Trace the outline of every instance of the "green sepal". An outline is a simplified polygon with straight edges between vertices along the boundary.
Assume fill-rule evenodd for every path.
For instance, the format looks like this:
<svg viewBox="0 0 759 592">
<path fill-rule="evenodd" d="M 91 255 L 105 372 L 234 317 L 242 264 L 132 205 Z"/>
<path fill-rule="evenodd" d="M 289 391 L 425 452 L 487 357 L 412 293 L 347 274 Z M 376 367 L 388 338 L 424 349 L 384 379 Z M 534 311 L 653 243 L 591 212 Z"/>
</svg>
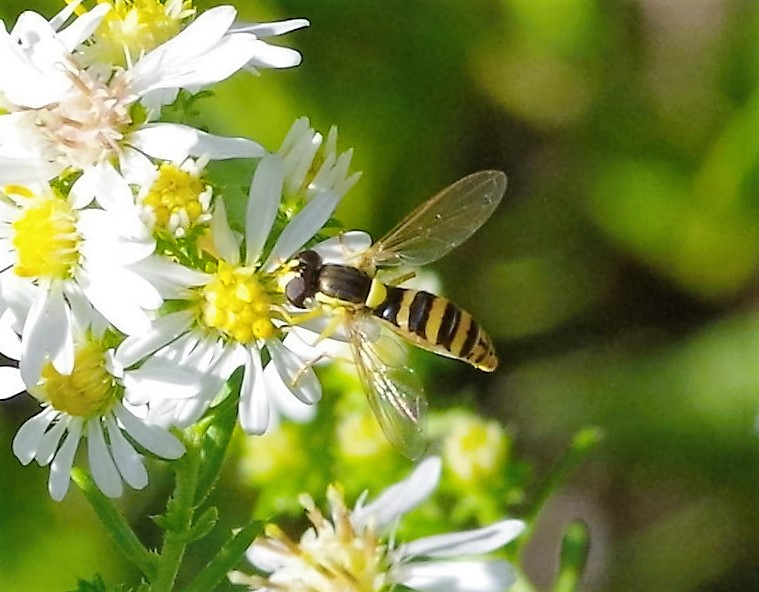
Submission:
<svg viewBox="0 0 759 592">
<path fill-rule="evenodd" d="M 207 592 L 214 589 L 238 563 L 252 542 L 263 531 L 264 523 L 260 521 L 253 521 L 234 533 L 221 547 L 218 552 L 198 575 L 182 592 Z"/>
</svg>

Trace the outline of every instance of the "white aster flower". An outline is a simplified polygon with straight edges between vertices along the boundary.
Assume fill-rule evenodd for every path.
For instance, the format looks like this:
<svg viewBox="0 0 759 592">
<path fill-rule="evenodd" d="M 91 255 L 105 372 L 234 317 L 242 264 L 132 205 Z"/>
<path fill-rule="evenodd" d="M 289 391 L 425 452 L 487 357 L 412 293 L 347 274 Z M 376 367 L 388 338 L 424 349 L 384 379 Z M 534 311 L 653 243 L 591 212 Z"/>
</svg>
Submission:
<svg viewBox="0 0 759 592">
<path fill-rule="evenodd" d="M 70 374 L 73 364 L 73 311 L 84 317 L 94 308 L 119 330 L 127 334 L 145 332 L 150 324 L 149 314 L 163 304 L 162 292 L 148 278 L 156 266 L 166 276 L 165 267 L 154 255 L 155 242 L 136 215 L 131 191 L 123 179 L 110 166 L 103 166 L 100 177 L 106 185 L 80 192 L 79 197 L 65 196 L 47 184 L 32 186 L 6 186 L 0 196 L 0 312 L 13 315 L 17 331 L 24 336 L 20 368 L 26 382 L 34 385 L 47 358 L 63 374 Z M 87 208 L 94 194 L 105 209 Z"/>
<path fill-rule="evenodd" d="M 186 308 L 157 319 L 146 334 L 129 336 L 117 350 L 117 360 L 126 367 L 150 354 L 170 359 L 182 367 L 197 368 L 205 396 L 188 400 L 150 400 L 151 416 L 168 425 L 186 425 L 194 421 L 213 401 L 234 369 L 243 366 L 244 372 L 240 396 L 240 423 L 247 433 L 263 433 L 279 415 L 305 420 L 313 414 L 307 407 L 321 399 L 321 387 L 311 365 L 289 350 L 280 339 L 289 319 L 279 279 L 292 256 L 319 231 L 332 214 L 338 200 L 332 192 L 323 192 L 307 205 L 284 227 L 267 258 L 263 257 L 264 248 L 275 221 L 282 197 L 285 167 L 277 155 L 267 155 L 261 160 L 252 179 L 246 215 L 244 245 L 230 228 L 222 200 L 216 200 L 210 230 L 216 260 L 202 283 L 188 285 L 184 297 Z M 265 372 L 262 355 L 266 350 L 270 362 Z"/>
<path fill-rule="evenodd" d="M 204 169 L 207 159 L 188 159 L 179 164 L 164 162 L 157 166 L 153 165 L 139 179 L 134 178 L 139 188 L 136 198 L 140 218 L 154 234 L 179 238 L 185 237 L 191 230 L 208 224 L 211 219 L 211 203 L 214 189 L 204 181 Z M 131 174 L 127 181 L 133 181 Z"/>
<path fill-rule="evenodd" d="M 172 99 L 178 89 L 195 90 L 227 78 L 246 64 L 257 51 L 259 40 L 251 33 L 230 33 L 236 13 L 233 7 L 223 6 L 205 12 L 173 38 L 145 54 L 128 67 L 103 73 L 79 63 L 76 52 L 102 20 L 109 9 L 108 4 L 99 4 L 96 8 L 80 17 L 67 30 L 78 34 L 61 35 L 41 16 L 31 12 L 18 22 L 10 34 L 0 27 L 0 92 L 4 114 L 0 116 L 0 183 L 26 183 L 52 178 L 69 168 L 83 170 L 83 183 L 97 183 L 87 177 L 100 173 L 99 165 L 118 157 L 123 171 L 131 166 L 130 162 L 148 157 L 180 162 L 190 156 L 202 156 L 212 159 L 262 156 L 264 150 L 256 143 L 243 138 L 221 138 L 181 124 L 151 122 L 161 105 Z"/>
<path fill-rule="evenodd" d="M 124 372 L 112 363 L 112 352 L 103 343 L 105 323 L 98 323 L 100 327 L 77 332 L 74 348 L 74 362 L 72 371 L 66 375 L 59 373 L 50 362 L 45 364 L 38 383 L 26 385 L 29 393 L 41 402 L 42 410 L 21 426 L 13 441 L 13 452 L 24 465 L 34 460 L 41 466 L 51 465 L 48 487 L 52 499 L 61 500 L 68 490 L 71 471 L 80 440 L 86 438 L 89 469 L 97 485 L 106 496 L 115 497 L 122 495 L 124 482 L 134 489 L 143 489 L 149 482 L 143 459 L 133 442 L 156 456 L 166 459 L 176 459 L 184 453 L 184 445 L 168 431 L 142 418 L 142 412 L 130 401 L 143 401 L 156 391 L 177 396 L 189 396 L 199 388 L 193 377 L 157 360 L 151 360 L 137 370 Z M 23 390 L 19 372 L 9 367 L 3 369 L 3 379 L 0 383 L 0 399 L 7 399 Z M 16 356 L 20 347 L 13 348 L 4 330 L 3 354 Z"/>
<path fill-rule="evenodd" d="M 464 558 L 491 552 L 505 545 L 521 533 L 525 525 L 520 520 L 504 520 L 480 529 L 428 537 L 396 546 L 391 537 L 385 536 L 403 515 L 424 501 L 437 486 L 441 467 L 440 458 L 432 457 L 420 463 L 411 476 L 383 491 L 376 500 L 366 505 L 360 501 L 352 511 L 347 508 L 340 490 L 332 485 L 326 494 L 330 505 L 330 516 L 325 518 L 308 495 L 302 496 L 301 502 L 312 525 L 296 543 L 274 524 L 266 527 L 265 536 L 257 538 L 248 550 L 247 557 L 256 568 L 270 575 L 265 577 L 233 572 L 228 576 L 233 583 L 247 585 L 254 591 L 267 592 L 387 592 L 398 586 L 425 592 L 503 592 L 515 582 L 514 570 L 505 560 Z"/>
<path fill-rule="evenodd" d="M 307 117 L 301 117 L 294 122 L 277 152 L 284 162 L 285 170 L 285 178 L 284 193 L 286 202 L 290 205 L 298 205 L 298 202 L 310 201 L 323 192 L 331 192 L 339 199 L 360 179 L 361 172 L 349 173 L 353 149 L 337 154 L 337 129 L 334 125 L 330 130 L 325 143 L 322 134 L 311 128 Z"/>
</svg>

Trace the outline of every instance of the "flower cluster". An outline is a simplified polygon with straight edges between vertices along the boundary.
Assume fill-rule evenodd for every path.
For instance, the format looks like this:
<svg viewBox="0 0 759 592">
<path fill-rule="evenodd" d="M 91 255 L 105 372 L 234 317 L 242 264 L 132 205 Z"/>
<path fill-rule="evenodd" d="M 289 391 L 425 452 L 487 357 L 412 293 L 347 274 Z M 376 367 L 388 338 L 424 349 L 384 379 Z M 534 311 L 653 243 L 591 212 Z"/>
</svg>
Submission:
<svg viewBox="0 0 759 592">
<path fill-rule="evenodd" d="M 302 421 L 312 418 L 323 389 L 313 367 L 323 356 L 346 350 L 339 330 L 327 333 L 321 309 L 304 311 L 291 305 L 286 287 L 296 278 L 303 282 L 297 256 L 307 245 L 327 263 L 341 262 L 372 244 L 365 232 L 334 234 L 331 218 L 339 202 L 361 175 L 351 171 L 352 151 L 338 152 L 336 127 L 322 137 L 305 117 L 295 121 L 278 150 L 270 151 L 249 138 L 218 136 L 174 120 L 170 113 L 199 92 L 241 70 L 293 67 L 301 62 L 298 51 L 269 43 L 268 39 L 309 25 L 304 18 L 261 24 L 239 22 L 231 5 L 198 12 L 188 0 L 98 0 L 90 10 L 75 0 L 51 20 L 25 11 L 10 31 L 0 23 L 0 353 L 19 364 L 0 368 L 0 400 L 28 392 L 39 404 L 39 412 L 22 424 L 13 441 L 13 451 L 21 462 L 50 466 L 48 490 L 55 501 L 65 497 L 81 442 L 86 442 L 87 464 L 94 483 L 105 496 L 120 497 L 126 485 L 139 490 L 148 484 L 145 455 L 171 460 L 182 457 L 191 440 L 186 432 L 229 392 L 225 388 L 235 370 L 241 374 L 237 419 L 245 434 L 263 434 L 283 416 Z M 524 529 L 521 521 L 501 520 L 485 528 L 398 545 L 389 536 L 400 516 L 422 502 L 438 484 L 442 463 L 435 457 L 423 461 L 409 478 L 386 490 L 375 502 L 348 510 L 340 488 L 328 489 L 331 518 L 323 516 L 309 496 L 299 498 L 313 526 L 296 543 L 274 525 L 250 547 L 249 558 L 266 576 L 231 575 L 233 580 L 259 590 L 357 591 L 378 592 L 400 586 L 421 590 L 502 590 L 515 580 L 506 561 L 450 560 L 454 555 L 486 553 L 504 546 Z M 489 427 L 446 454 L 466 459 L 454 467 L 465 484 L 497 470 L 504 454 L 472 453 L 472 444 L 501 441 L 499 430 Z M 367 437 L 367 417 L 349 413 L 337 433 L 336 450 L 346 452 L 346 464 L 388 451 L 388 443 Z M 246 158 L 255 162 L 243 215 L 235 218 L 226 187 L 213 180 L 215 161 Z M 266 466 L 258 464 L 253 473 L 265 476 Z"/>
<path fill-rule="evenodd" d="M 20 461 L 51 465 L 49 490 L 55 500 L 64 497 L 80 439 L 86 438 L 90 471 L 101 490 L 109 496 L 121 495 L 123 483 L 141 489 L 148 481 L 140 448 L 166 459 L 181 457 L 185 447 L 169 430 L 189 426 L 212 404 L 235 368 L 244 367 L 239 418 L 248 433 L 262 433 L 279 414 L 306 418 L 322 390 L 309 362 L 283 344 L 289 317 L 280 280 L 289 258 L 320 231 L 343 195 L 359 178 L 350 172 L 351 152 L 337 153 L 335 129 L 325 139 L 303 118 L 295 122 L 279 151 L 270 153 L 251 139 L 216 136 L 189 126 L 162 120 L 163 109 L 186 93 L 196 92 L 243 69 L 294 67 L 301 61 L 297 51 L 267 43 L 265 39 L 309 25 L 302 19 L 265 24 L 239 23 L 234 8 L 224 5 L 199 14 L 186 2 L 147 0 L 140 2 L 99 2 L 91 11 L 76 2 L 49 21 L 34 12 L 23 13 L 12 30 L 0 29 L 0 215 L 4 239 L 0 249 L 4 263 L 0 276 L 0 352 L 18 361 L 18 370 L 7 368 L 1 395 L 5 399 L 26 390 L 40 402 L 42 410 L 19 430 L 12 446 Z M 235 158 L 257 158 L 242 234 L 228 222 L 223 196 L 208 178 L 207 168 L 212 161 Z"/>
</svg>

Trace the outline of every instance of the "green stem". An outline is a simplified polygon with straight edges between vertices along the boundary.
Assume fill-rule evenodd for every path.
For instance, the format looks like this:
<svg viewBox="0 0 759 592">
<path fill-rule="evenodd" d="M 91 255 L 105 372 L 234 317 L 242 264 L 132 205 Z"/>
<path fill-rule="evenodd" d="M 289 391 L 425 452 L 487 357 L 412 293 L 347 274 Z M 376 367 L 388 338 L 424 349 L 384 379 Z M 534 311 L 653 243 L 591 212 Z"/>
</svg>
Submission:
<svg viewBox="0 0 759 592">
<path fill-rule="evenodd" d="M 164 542 L 161 550 L 157 573 L 151 587 L 152 592 L 169 592 L 173 590 L 176 578 L 188 544 L 193 541 L 192 532 L 192 526 L 195 509 L 195 500 L 200 466 L 198 449 L 196 441 L 188 439 L 186 453 L 180 460 L 174 463 L 176 478 L 175 491 L 167 506 L 167 512 L 161 524 L 165 529 Z"/>
<path fill-rule="evenodd" d="M 142 544 L 124 517 L 117 508 L 114 502 L 101 492 L 90 475 L 81 468 L 75 467 L 72 471 L 72 478 L 82 492 L 113 539 L 120 552 L 143 573 L 150 580 L 156 573 L 158 558 L 147 550 Z"/>
</svg>

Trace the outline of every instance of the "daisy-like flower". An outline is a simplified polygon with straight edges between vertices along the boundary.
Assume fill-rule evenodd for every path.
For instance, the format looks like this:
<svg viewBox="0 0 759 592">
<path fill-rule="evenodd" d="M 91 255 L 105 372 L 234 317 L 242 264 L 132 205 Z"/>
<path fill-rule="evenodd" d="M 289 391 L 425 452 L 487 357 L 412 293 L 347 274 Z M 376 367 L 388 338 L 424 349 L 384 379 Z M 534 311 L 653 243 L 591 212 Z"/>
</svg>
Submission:
<svg viewBox="0 0 759 592">
<path fill-rule="evenodd" d="M 187 286 L 183 297 L 185 307 L 156 320 L 148 333 L 128 337 L 117 350 L 117 360 L 126 367 L 151 354 L 169 359 L 180 366 L 199 369 L 199 380 L 203 382 L 205 396 L 187 400 L 155 399 L 150 402 L 151 417 L 167 425 L 185 426 L 194 421 L 211 404 L 234 369 L 243 366 L 244 372 L 240 397 L 240 424 L 249 433 L 263 433 L 280 413 L 298 419 L 308 419 L 313 412 L 306 408 L 321 399 L 321 387 L 311 365 L 289 350 L 281 340 L 289 318 L 279 280 L 292 256 L 321 229 L 333 212 L 339 198 L 332 190 L 319 193 L 285 226 L 268 255 L 264 258 L 264 248 L 274 225 L 281 203 L 285 172 L 281 158 L 274 154 L 263 157 L 252 179 L 246 215 L 244 243 L 229 227 L 222 199 L 216 200 L 210 227 L 210 237 L 215 258 L 208 263 L 204 281 Z M 265 372 L 262 357 L 264 350 L 270 361 Z"/>
<path fill-rule="evenodd" d="M 0 311 L 13 315 L 16 331 L 24 336 L 20 368 L 26 382 L 34 385 L 47 358 L 62 375 L 70 373 L 74 363 L 72 312 L 96 309 L 119 330 L 127 334 L 146 331 L 150 324 L 149 312 L 157 309 L 163 302 L 161 291 L 147 277 L 156 265 L 165 275 L 165 266 L 153 256 L 155 242 L 134 211 L 132 193 L 126 183 L 111 167 L 105 166 L 100 177 L 104 184 L 64 196 L 65 190 L 45 184 L 6 186 L 0 196 Z M 95 194 L 104 209 L 88 208 Z"/>
<path fill-rule="evenodd" d="M 143 458 L 133 443 L 161 458 L 176 459 L 184 453 L 184 445 L 168 431 L 145 420 L 136 402 L 141 403 L 157 391 L 174 396 L 191 396 L 199 387 L 192 375 L 184 374 L 159 360 L 151 360 L 139 369 L 125 372 L 112 362 L 112 352 L 105 344 L 105 322 L 98 322 L 87 329 L 76 331 L 73 370 L 68 374 L 60 374 L 49 360 L 42 369 L 41 378 L 34 384 L 27 384 L 25 389 L 41 403 L 42 410 L 21 426 L 13 441 L 13 452 L 24 465 L 34 460 L 41 466 L 51 465 L 48 487 L 52 499 L 61 500 L 68 490 L 71 470 L 80 441 L 86 438 L 89 469 L 98 487 L 110 498 L 122 495 L 124 482 L 134 489 L 142 489 L 148 484 L 148 477 Z M 0 384 L 0 399 L 6 399 L 19 393 L 24 387 L 18 372 L 11 368 L 4 368 L 4 379 Z M 3 354 L 16 359 L 21 352 L 20 342 L 13 344 L 12 333 L 4 321 L 0 344 Z"/>
<path fill-rule="evenodd" d="M 207 10 L 175 36 L 143 55 L 133 56 L 136 61 L 123 68 L 88 67 L 79 62 L 78 53 L 109 12 L 109 4 L 100 4 L 59 34 L 41 15 L 26 12 L 9 34 L 0 26 L 0 97 L 4 114 L 0 116 L 0 183 L 24 183 L 54 178 L 68 168 L 83 170 L 83 183 L 97 183 L 89 176 L 96 176 L 103 169 L 97 165 L 116 159 L 120 161 L 120 171 L 125 173 L 135 166 L 143 166 L 146 157 L 181 162 L 190 156 L 203 156 L 213 159 L 262 156 L 264 150 L 255 142 L 242 138 L 221 138 L 181 124 L 153 122 L 161 105 L 172 101 L 179 89 L 196 90 L 226 78 L 242 68 L 260 52 L 262 42 L 253 33 L 232 31 L 236 12 L 230 5 Z"/>
<path fill-rule="evenodd" d="M 326 191 L 331 191 L 340 199 L 360 178 L 361 172 L 350 172 L 350 165 L 352 157 L 352 149 L 338 154 L 337 147 L 337 127 L 331 127 L 325 143 L 322 134 L 311 128 L 307 117 L 301 117 L 293 123 L 277 153 L 283 160 L 285 172 L 284 198 L 287 206 L 292 208 L 312 199 L 317 195 Z"/>
<path fill-rule="evenodd" d="M 246 555 L 255 568 L 270 574 L 266 577 L 233 572 L 228 576 L 233 583 L 251 586 L 251 590 L 263 592 L 385 592 L 400 586 L 413 590 L 435 592 L 503 592 L 515 582 L 514 570 L 506 561 L 494 559 L 465 558 L 491 552 L 507 544 L 521 533 L 525 525 L 520 520 L 504 520 L 480 529 L 428 537 L 397 546 L 389 533 L 402 516 L 425 500 L 437 486 L 441 468 L 440 458 L 432 457 L 420 463 L 410 477 L 388 488 L 374 501 L 364 506 L 361 499 L 352 512 L 346 505 L 339 489 L 333 486 L 326 491 L 331 510 L 329 518 L 323 515 L 309 496 L 301 496 L 301 502 L 312 525 L 296 542 L 275 525 L 268 525 L 263 536 L 254 541 Z"/>
<path fill-rule="evenodd" d="M 213 188 L 203 179 L 204 169 L 207 159 L 187 159 L 179 165 L 166 161 L 155 167 L 151 167 L 139 182 L 140 189 L 136 197 L 140 217 L 154 235 L 172 236 L 176 238 L 185 237 L 191 230 L 208 224 L 211 219 L 211 202 L 213 195 Z"/>
</svg>

